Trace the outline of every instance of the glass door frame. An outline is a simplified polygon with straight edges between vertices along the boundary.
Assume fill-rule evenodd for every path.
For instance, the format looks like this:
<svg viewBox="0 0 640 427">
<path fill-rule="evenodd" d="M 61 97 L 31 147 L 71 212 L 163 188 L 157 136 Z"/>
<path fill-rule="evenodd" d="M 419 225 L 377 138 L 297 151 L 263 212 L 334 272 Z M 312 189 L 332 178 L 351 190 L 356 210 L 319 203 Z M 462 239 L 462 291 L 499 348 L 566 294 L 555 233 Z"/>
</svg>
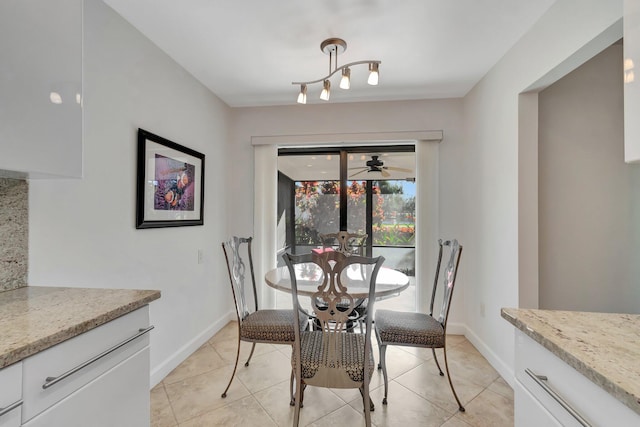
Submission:
<svg viewBox="0 0 640 427">
<path fill-rule="evenodd" d="M 297 155 L 339 155 L 340 167 L 340 188 L 339 227 L 340 231 L 347 231 L 348 222 L 347 209 L 347 181 L 351 181 L 348 176 L 348 161 L 349 154 L 356 154 L 369 153 L 373 151 L 381 153 L 388 152 L 415 152 L 415 144 L 410 144 L 406 145 L 364 145 L 344 147 L 330 147 L 290 148 L 278 148 L 278 156 Z M 365 220 L 367 237 L 365 252 L 366 256 L 372 256 L 373 250 L 373 193 L 371 183 L 380 179 L 361 179 L 367 182 L 366 191 L 366 216 Z"/>
</svg>

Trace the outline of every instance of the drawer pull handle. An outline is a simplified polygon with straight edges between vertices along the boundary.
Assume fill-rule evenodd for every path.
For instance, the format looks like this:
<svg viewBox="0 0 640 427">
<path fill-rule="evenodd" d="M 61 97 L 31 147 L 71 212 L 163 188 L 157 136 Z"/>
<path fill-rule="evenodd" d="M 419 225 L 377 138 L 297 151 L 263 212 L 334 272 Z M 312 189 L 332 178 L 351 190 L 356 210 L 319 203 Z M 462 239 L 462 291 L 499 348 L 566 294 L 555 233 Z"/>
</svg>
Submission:
<svg viewBox="0 0 640 427">
<path fill-rule="evenodd" d="M 153 325 L 148 327 L 143 329 L 139 329 L 139 332 L 131 337 L 112 347 L 66 372 L 56 377 L 47 377 L 42 387 L 44 390 L 52 386 L 86 367 L 129 343 L 154 329 Z"/>
<path fill-rule="evenodd" d="M 583 427 L 591 427 L 591 424 L 582 416 L 567 402 L 553 389 L 545 382 L 549 379 L 546 376 L 533 373 L 530 369 L 526 368 L 525 372 L 545 391 L 559 404 L 580 423 Z"/>
<path fill-rule="evenodd" d="M 0 417 L 8 413 L 14 409 L 22 405 L 24 401 L 20 400 L 4 408 L 0 408 Z"/>
</svg>

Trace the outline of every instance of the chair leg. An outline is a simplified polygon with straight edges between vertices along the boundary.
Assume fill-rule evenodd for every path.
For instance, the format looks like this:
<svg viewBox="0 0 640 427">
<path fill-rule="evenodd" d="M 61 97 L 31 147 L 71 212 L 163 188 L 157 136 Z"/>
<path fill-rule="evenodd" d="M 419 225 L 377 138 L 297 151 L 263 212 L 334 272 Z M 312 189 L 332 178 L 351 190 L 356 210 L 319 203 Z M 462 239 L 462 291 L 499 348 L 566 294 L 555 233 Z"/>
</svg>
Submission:
<svg viewBox="0 0 640 427">
<path fill-rule="evenodd" d="M 445 362 L 445 368 L 446 370 L 449 383 L 454 396 L 459 406 L 459 411 L 461 412 L 465 412 L 465 409 L 461 403 L 454 388 L 448 366 L 447 354 L 446 349 L 446 345 L 443 349 Z"/>
<path fill-rule="evenodd" d="M 249 364 L 254 352 L 256 344 L 254 341 L 252 344 L 252 348 L 249 356 L 244 366 L 247 367 L 249 366 Z"/>
<path fill-rule="evenodd" d="M 294 419 L 293 426 L 295 427 L 299 426 L 300 410 L 302 403 L 302 383 L 299 378 L 300 378 L 300 370 L 296 369 L 298 381 L 296 381 L 296 393 L 294 405 L 295 406 L 294 413 Z"/>
<path fill-rule="evenodd" d="M 238 337 L 237 350 L 235 362 L 233 372 L 228 384 L 221 396 L 223 398 L 225 398 L 232 382 L 236 372 L 239 359 L 240 351 L 241 340 L 240 339 L 240 330 L 238 333 Z"/>
<path fill-rule="evenodd" d="M 368 386 L 363 385 L 360 389 L 363 399 L 364 410 L 365 420 L 365 427 L 371 427 L 371 411 L 373 411 L 373 404 L 370 399 L 368 391 Z"/>
<path fill-rule="evenodd" d="M 384 384 L 384 395 L 382 403 L 385 405 L 387 404 L 388 386 L 388 378 L 386 366 L 386 349 L 387 345 L 385 344 L 383 345 L 379 345 L 380 353 L 380 364 L 383 372 Z"/>
<path fill-rule="evenodd" d="M 364 386 L 363 386 L 359 388 L 359 389 L 361 396 L 363 399 L 363 406 L 365 403 L 365 397 Z M 369 396 L 369 402 L 370 410 L 372 413 L 375 409 L 375 406 L 373 402 Z"/>
<path fill-rule="evenodd" d="M 290 395 L 291 399 L 290 402 L 290 406 L 294 406 L 295 404 L 294 385 L 293 387 L 294 381 L 294 371 L 292 367 L 292 369 L 290 379 Z"/>
<path fill-rule="evenodd" d="M 444 376 L 444 374 L 440 366 L 436 355 L 435 348 L 432 348 L 432 351 L 435 362 L 439 371 L 439 375 L 442 376 Z M 446 358 L 446 353 L 445 355 L 445 360 Z M 446 359 L 445 362 L 446 364 Z"/>
</svg>

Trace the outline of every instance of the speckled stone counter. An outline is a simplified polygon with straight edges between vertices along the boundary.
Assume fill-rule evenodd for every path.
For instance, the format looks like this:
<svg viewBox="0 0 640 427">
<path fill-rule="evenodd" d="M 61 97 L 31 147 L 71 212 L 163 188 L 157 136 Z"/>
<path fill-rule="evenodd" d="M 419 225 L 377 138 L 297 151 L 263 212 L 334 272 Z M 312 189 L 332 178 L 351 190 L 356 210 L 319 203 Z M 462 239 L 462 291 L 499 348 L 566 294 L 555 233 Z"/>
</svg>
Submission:
<svg viewBox="0 0 640 427">
<path fill-rule="evenodd" d="M 592 381 L 636 412 L 640 414 L 640 315 L 524 309 L 502 308 L 502 317 Z"/>
<path fill-rule="evenodd" d="M 160 297 L 160 291 L 148 290 L 95 289 L 51 287 L 36 287 L 28 286 L 0 293 L 0 369 L 73 337 L 83 333 L 143 306 Z"/>
</svg>

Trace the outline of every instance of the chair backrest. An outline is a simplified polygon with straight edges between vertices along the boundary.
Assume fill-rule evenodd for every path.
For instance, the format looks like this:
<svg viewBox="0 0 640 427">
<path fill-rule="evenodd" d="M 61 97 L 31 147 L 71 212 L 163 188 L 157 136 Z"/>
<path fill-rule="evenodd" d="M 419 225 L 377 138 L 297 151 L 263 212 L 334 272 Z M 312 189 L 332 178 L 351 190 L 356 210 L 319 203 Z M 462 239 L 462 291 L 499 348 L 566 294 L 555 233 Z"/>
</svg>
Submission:
<svg viewBox="0 0 640 427">
<path fill-rule="evenodd" d="M 300 303 L 298 298 L 295 268 L 297 264 L 311 263 L 316 265 L 319 273 L 317 277 L 317 291 L 311 298 L 311 308 L 323 331 L 330 333 L 342 332 L 348 321 L 354 321 L 348 317 L 357 305 L 357 300 L 350 295 L 348 289 L 350 281 L 363 281 L 368 284 L 370 305 L 375 299 L 375 284 L 378 272 L 384 261 L 384 257 L 369 258 L 356 255 L 348 256 L 336 251 L 319 253 L 312 253 L 300 255 L 283 254 L 284 260 L 289 270 L 290 276 L 294 311 L 300 310 Z M 371 316 L 366 316 L 367 334 L 367 339 L 370 338 Z"/>
<path fill-rule="evenodd" d="M 229 241 L 221 243 L 227 265 L 229 277 L 239 323 L 251 313 L 258 310 L 257 294 L 251 249 L 252 237 L 245 238 L 234 236 Z M 249 269 L 253 294 L 254 307 L 251 309 L 247 301 L 245 285 L 247 271 L 243 256 L 247 257 L 249 264 Z"/>
<path fill-rule="evenodd" d="M 440 322 L 446 331 L 446 325 L 459 264 L 462 250 L 462 247 L 456 239 L 444 241 L 440 238 L 439 242 L 439 252 L 437 265 L 430 306 L 430 314 Z M 441 311 L 436 315 L 434 312 L 434 305 L 439 284 L 442 289 L 442 304 L 438 307 Z M 448 260 L 441 276 L 440 273 L 441 265 L 443 257 L 444 248 L 448 248 Z"/>
<path fill-rule="evenodd" d="M 366 241 L 368 236 L 366 233 L 362 234 L 350 233 L 346 231 L 340 231 L 336 233 L 320 234 L 319 236 L 324 248 L 330 247 L 335 249 L 335 251 L 348 255 L 357 255 L 364 256 L 364 250 Z"/>
</svg>

